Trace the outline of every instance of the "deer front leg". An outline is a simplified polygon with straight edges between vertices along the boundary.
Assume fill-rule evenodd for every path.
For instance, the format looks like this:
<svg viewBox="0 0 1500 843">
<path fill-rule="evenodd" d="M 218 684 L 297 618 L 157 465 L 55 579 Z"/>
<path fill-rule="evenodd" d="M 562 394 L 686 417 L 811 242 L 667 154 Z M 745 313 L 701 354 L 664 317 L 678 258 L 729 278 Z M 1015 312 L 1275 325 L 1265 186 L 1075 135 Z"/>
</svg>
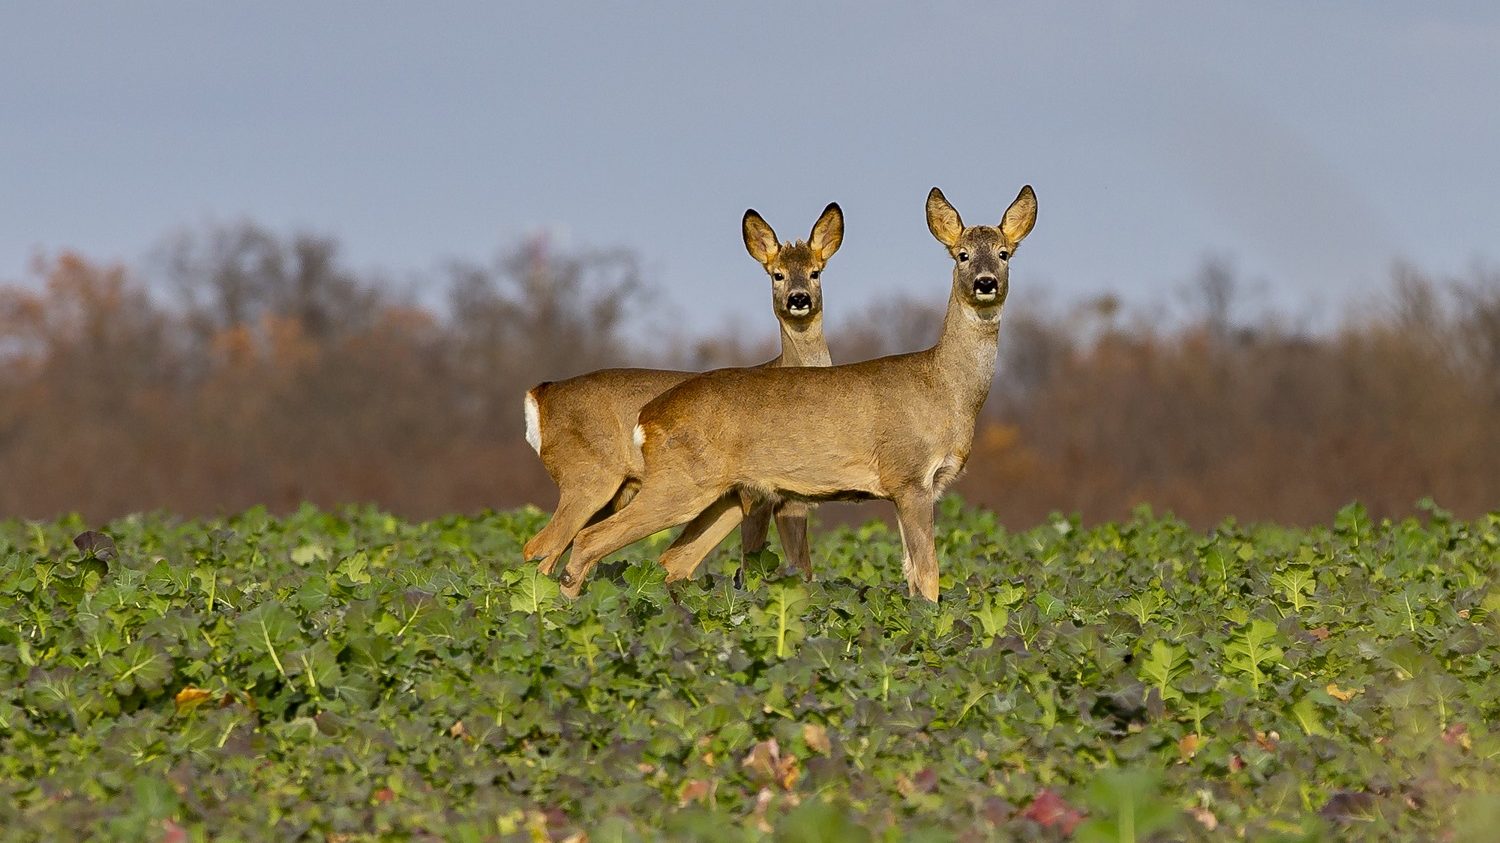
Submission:
<svg viewBox="0 0 1500 843">
<path fill-rule="evenodd" d="M 934 502 L 928 494 L 913 494 L 895 498 L 899 526 L 904 546 L 903 569 L 911 597 L 919 594 L 929 601 L 937 602 L 939 594 L 938 581 L 939 577 L 933 530 Z"/>
<path fill-rule="evenodd" d="M 602 512 L 607 510 L 619 487 L 619 480 L 614 478 L 602 479 L 602 475 L 594 475 L 585 482 L 560 484 L 560 497 L 558 507 L 547 524 L 527 542 L 523 549 L 524 561 L 540 560 L 539 568 L 543 574 L 550 574 L 561 557 L 581 529 Z"/>
<path fill-rule="evenodd" d="M 782 505 L 776 514 L 777 531 L 786 560 L 793 563 L 802 574 L 805 580 L 809 582 L 813 579 L 812 566 L 808 541 L 808 517 L 811 507 L 806 504 L 798 502 L 790 502 Z"/>
<path fill-rule="evenodd" d="M 721 497 L 692 520 L 662 556 L 659 562 L 667 569 L 667 582 L 691 578 L 704 559 L 744 518 L 737 495 L 732 494 Z"/>
<path fill-rule="evenodd" d="M 693 490 L 665 482 L 654 484 L 647 480 L 632 501 L 624 508 L 600 522 L 581 531 L 573 541 L 573 551 L 560 579 L 562 594 L 575 599 L 581 591 L 583 581 L 600 559 L 631 543 L 647 537 L 661 530 L 685 523 L 711 505 L 718 496 L 713 493 Z"/>
</svg>

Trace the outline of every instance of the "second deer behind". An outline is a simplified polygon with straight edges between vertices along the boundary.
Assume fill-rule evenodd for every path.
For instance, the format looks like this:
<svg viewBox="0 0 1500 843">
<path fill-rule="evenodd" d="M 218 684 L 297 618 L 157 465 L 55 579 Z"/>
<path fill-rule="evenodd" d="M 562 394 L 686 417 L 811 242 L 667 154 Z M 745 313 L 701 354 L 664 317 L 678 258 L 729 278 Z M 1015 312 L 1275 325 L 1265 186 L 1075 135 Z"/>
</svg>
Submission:
<svg viewBox="0 0 1500 843">
<path fill-rule="evenodd" d="M 699 373 L 633 368 L 601 370 L 560 381 L 541 383 L 527 392 L 524 401 L 526 436 L 559 488 L 559 503 L 549 523 L 525 544 L 523 552 L 526 561 L 537 560 L 543 573 L 550 573 L 581 529 L 629 503 L 640 484 L 640 457 L 631 439 L 640 411 L 650 400 Z M 769 224 L 753 209 L 745 213 L 742 228 L 745 247 L 770 276 L 773 308 L 780 327 L 782 354 L 762 367 L 829 366 L 830 359 L 823 330 L 821 276 L 827 262 L 842 244 L 844 221 L 840 207 L 832 202 L 822 212 L 807 240 L 782 244 Z M 742 528 L 742 550 L 747 553 L 764 547 L 773 510 L 785 557 L 810 578 L 811 562 L 807 541 L 807 504 L 796 500 L 781 505 L 767 497 L 747 517 Z M 720 540 L 742 519 L 737 510 L 721 532 Z"/>
</svg>

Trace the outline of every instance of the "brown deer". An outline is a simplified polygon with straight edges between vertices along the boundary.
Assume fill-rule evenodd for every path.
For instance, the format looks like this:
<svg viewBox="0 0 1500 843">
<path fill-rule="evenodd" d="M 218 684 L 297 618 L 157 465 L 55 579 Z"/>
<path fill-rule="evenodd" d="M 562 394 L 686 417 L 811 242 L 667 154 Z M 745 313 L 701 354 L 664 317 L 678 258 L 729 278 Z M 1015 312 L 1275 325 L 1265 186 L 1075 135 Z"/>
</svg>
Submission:
<svg viewBox="0 0 1500 843">
<path fill-rule="evenodd" d="M 540 560 L 539 569 L 549 574 L 581 528 L 629 502 L 638 487 L 638 454 L 631 437 L 641 408 L 658 395 L 699 373 L 628 368 L 598 371 L 557 382 L 543 382 L 527 392 L 524 401 L 527 439 L 560 489 L 559 503 L 549 523 L 523 546 L 525 560 Z M 747 210 L 742 225 L 745 247 L 772 279 L 773 308 L 780 326 L 782 353 L 763 367 L 829 366 L 831 362 L 823 330 L 821 272 L 842 243 L 844 222 L 840 207 L 833 202 L 824 209 L 806 241 L 781 244 L 771 226 L 753 209 Z M 768 498 L 745 520 L 742 535 L 742 553 L 763 548 L 774 509 L 784 555 L 811 579 L 811 561 L 807 541 L 807 504 L 795 500 L 778 507 Z"/>
<path fill-rule="evenodd" d="M 936 602 L 940 587 L 932 521 L 936 500 L 962 470 L 969 455 L 977 415 L 990 389 L 997 357 L 999 321 L 1008 290 L 1009 260 L 1035 223 L 1037 203 L 1030 185 L 1023 187 L 997 226 L 967 227 L 937 187 L 930 192 L 926 205 L 927 225 L 955 261 L 950 298 L 941 337 L 932 349 L 828 368 L 729 369 L 710 372 L 677 385 L 643 407 L 634 434 L 644 472 L 635 498 L 613 515 L 579 533 L 561 581 L 564 593 L 575 598 L 592 567 L 604 556 L 636 540 L 680 523 L 689 524 L 661 558 L 670 582 L 691 576 L 705 555 L 733 526 L 732 510 L 746 511 L 767 500 L 815 501 L 880 498 L 894 501 L 904 545 L 903 568 L 910 592 Z"/>
</svg>

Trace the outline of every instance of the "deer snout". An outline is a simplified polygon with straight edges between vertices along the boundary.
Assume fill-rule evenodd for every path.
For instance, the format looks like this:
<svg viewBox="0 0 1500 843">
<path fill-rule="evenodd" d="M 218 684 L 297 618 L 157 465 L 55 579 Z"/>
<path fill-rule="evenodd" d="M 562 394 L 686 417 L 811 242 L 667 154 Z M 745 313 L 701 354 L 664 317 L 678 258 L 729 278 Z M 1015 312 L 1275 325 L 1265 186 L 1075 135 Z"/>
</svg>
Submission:
<svg viewBox="0 0 1500 843">
<path fill-rule="evenodd" d="M 794 316 L 805 316 L 811 313 L 813 303 L 812 298 L 808 293 L 799 291 L 788 295 L 786 302 L 786 306 L 788 313 Z"/>
<path fill-rule="evenodd" d="M 998 296 L 999 282 L 995 276 L 989 275 L 975 277 L 973 284 L 974 293 L 976 298 L 982 301 L 990 301 Z"/>
</svg>

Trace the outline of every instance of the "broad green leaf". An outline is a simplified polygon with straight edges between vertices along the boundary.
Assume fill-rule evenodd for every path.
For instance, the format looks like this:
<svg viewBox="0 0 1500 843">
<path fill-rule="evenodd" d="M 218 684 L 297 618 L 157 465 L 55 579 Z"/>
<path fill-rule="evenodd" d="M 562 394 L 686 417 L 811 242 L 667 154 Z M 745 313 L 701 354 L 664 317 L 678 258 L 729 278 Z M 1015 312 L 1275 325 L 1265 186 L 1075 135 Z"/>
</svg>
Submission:
<svg viewBox="0 0 1500 843">
<path fill-rule="evenodd" d="M 520 579 L 512 586 L 509 602 L 511 610 L 531 615 L 544 612 L 560 598 L 560 588 L 556 581 L 540 573 L 538 568 L 529 565 L 522 571 Z"/>
</svg>

